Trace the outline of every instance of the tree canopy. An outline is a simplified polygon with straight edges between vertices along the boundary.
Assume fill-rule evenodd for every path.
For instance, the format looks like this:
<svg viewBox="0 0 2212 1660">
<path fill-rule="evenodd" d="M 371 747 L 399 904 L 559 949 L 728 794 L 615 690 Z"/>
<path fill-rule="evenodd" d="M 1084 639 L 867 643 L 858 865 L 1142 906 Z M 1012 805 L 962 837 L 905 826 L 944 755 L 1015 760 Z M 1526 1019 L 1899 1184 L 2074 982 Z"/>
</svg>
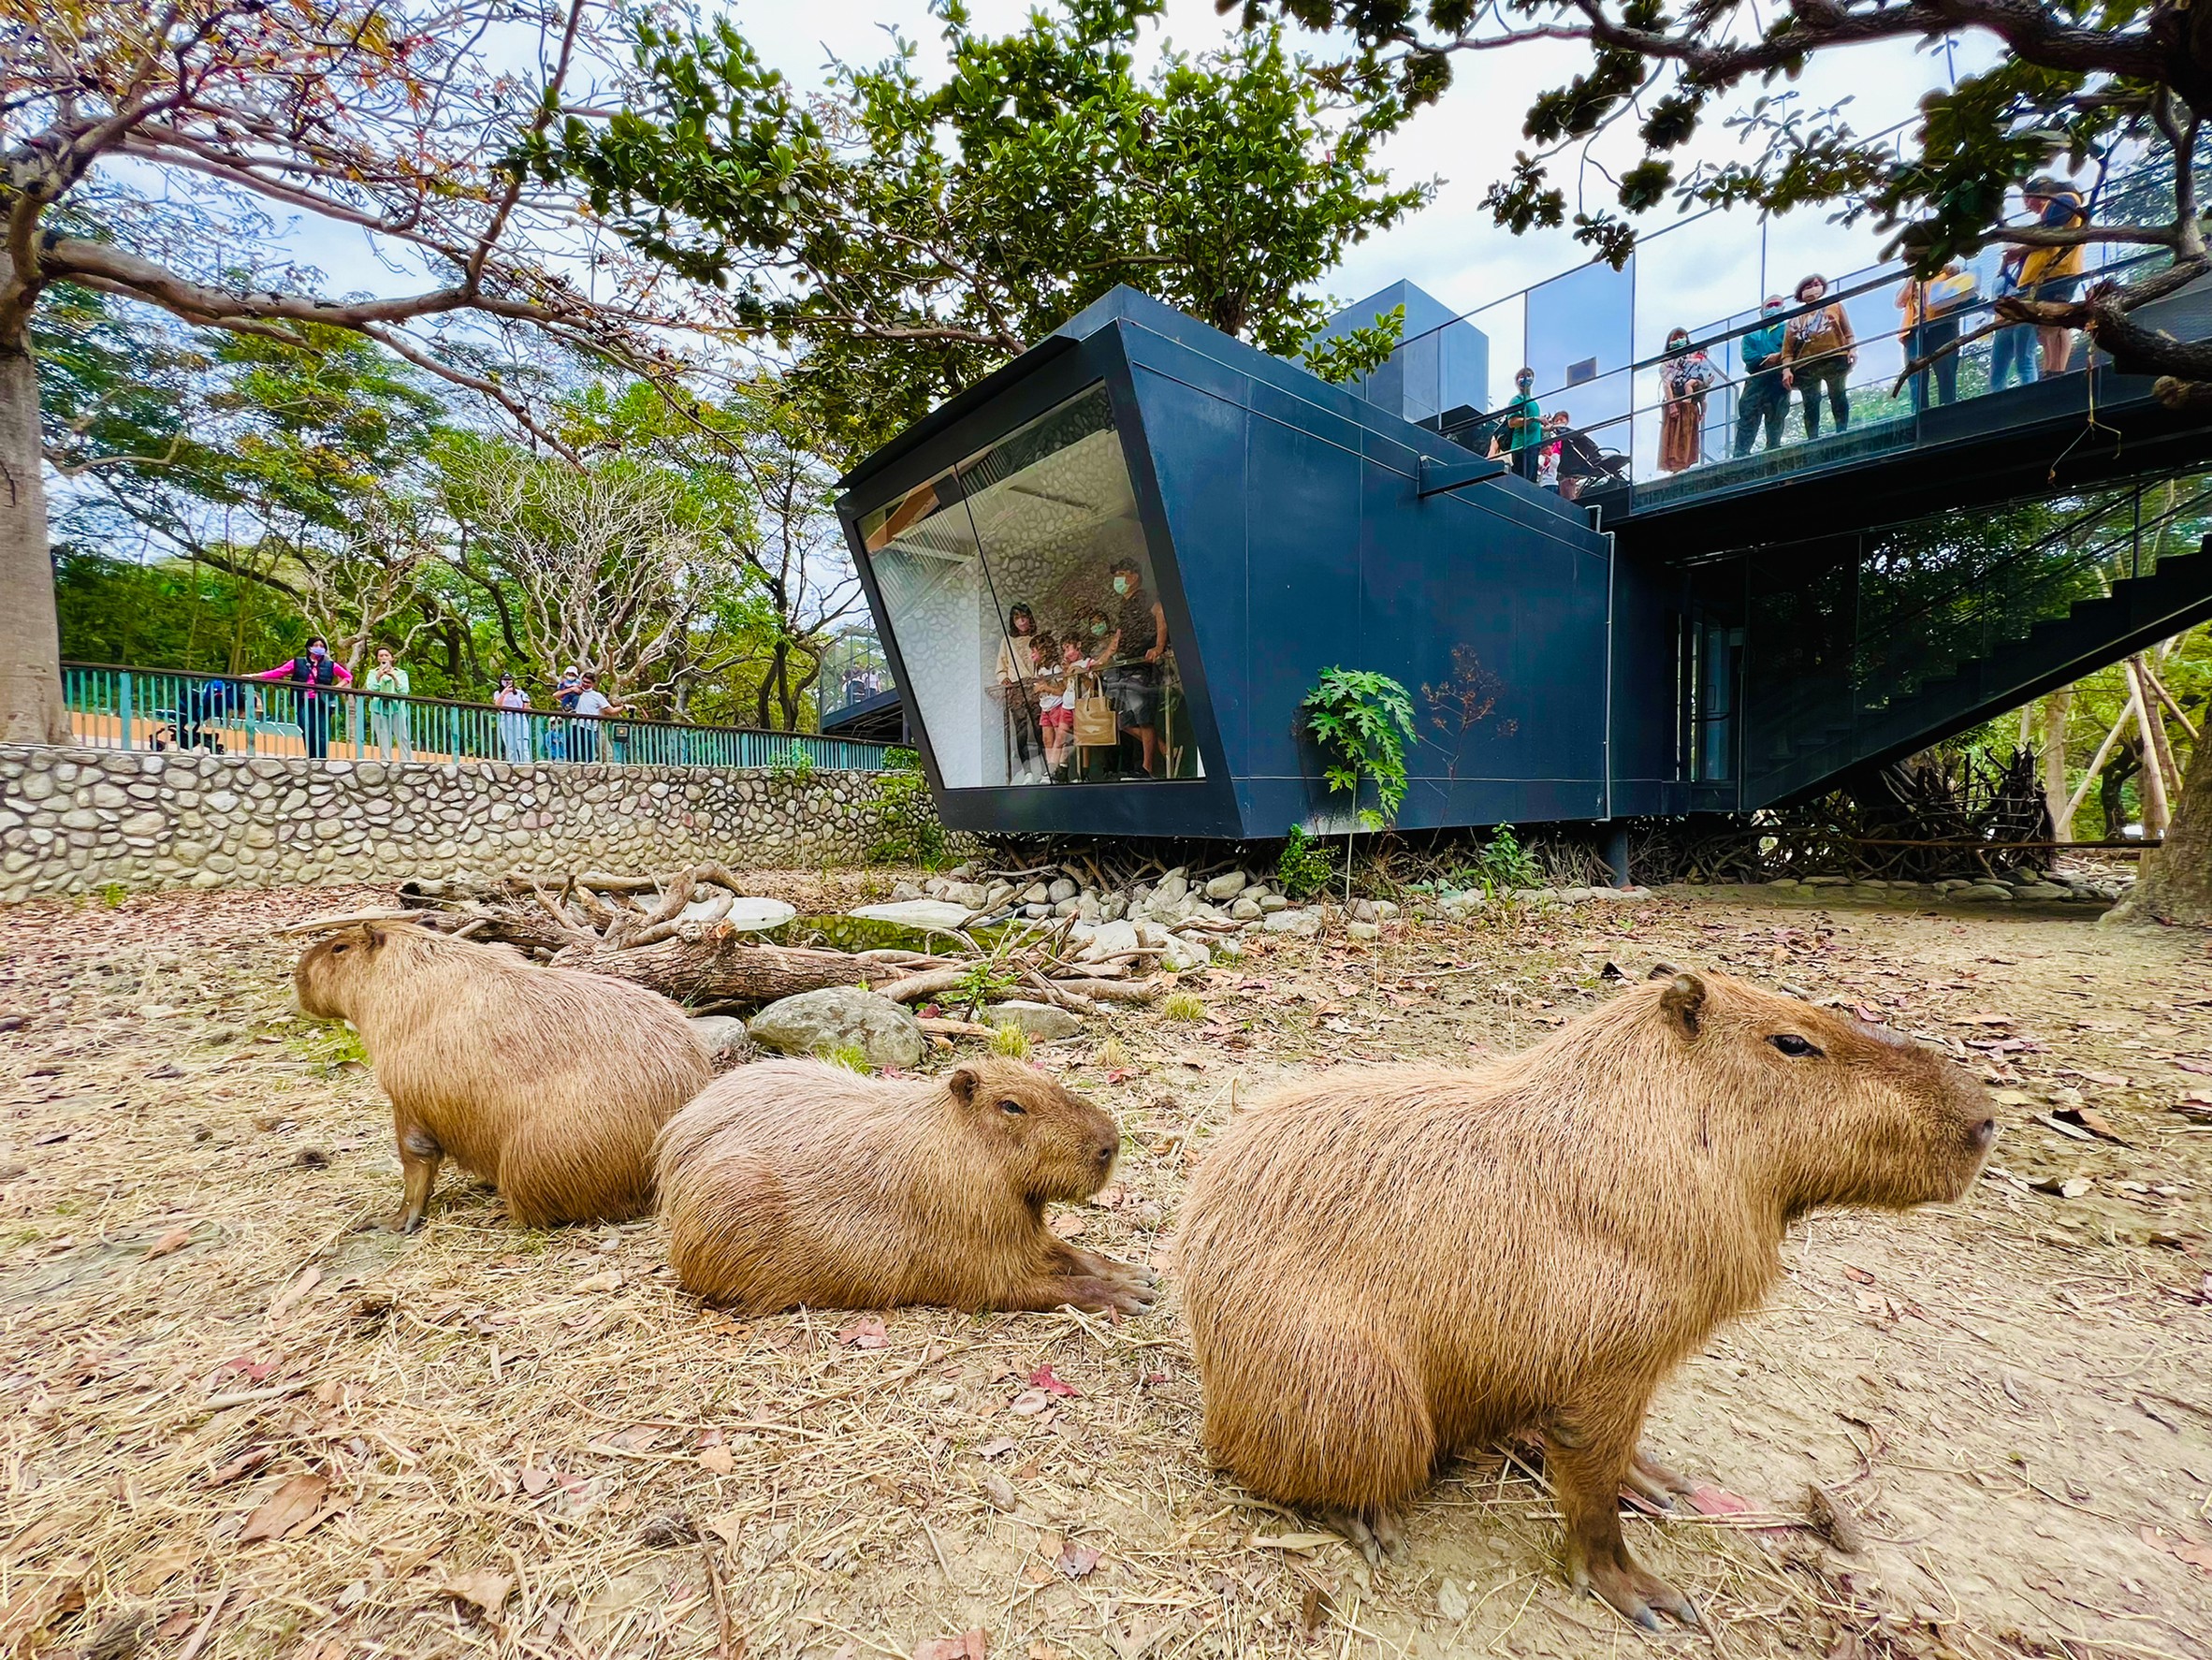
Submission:
<svg viewBox="0 0 2212 1660">
<path fill-rule="evenodd" d="M 1070 0 L 1003 37 L 979 33 L 957 0 L 933 0 L 952 69 L 940 85 L 924 84 L 909 41 L 875 66 L 835 66 L 828 95 L 808 98 L 764 64 L 729 19 L 633 22 L 634 61 L 611 120 L 575 118 L 531 130 L 527 150 L 539 179 L 575 179 L 623 240 L 698 282 L 727 287 L 745 323 L 802 352 L 795 377 L 855 445 L 880 438 L 1035 341 L 1111 287 L 1127 283 L 1270 351 L 1295 355 L 1328 310 L 1317 286 L 1352 244 L 1427 200 L 1429 184 L 1392 187 L 1375 158 L 1381 141 L 1405 117 L 1405 102 L 1387 86 L 1332 92 L 1265 26 L 1204 53 L 1173 53 L 1142 75 L 1131 50 L 1138 26 L 1162 10 L 1162 0 Z"/>
</svg>

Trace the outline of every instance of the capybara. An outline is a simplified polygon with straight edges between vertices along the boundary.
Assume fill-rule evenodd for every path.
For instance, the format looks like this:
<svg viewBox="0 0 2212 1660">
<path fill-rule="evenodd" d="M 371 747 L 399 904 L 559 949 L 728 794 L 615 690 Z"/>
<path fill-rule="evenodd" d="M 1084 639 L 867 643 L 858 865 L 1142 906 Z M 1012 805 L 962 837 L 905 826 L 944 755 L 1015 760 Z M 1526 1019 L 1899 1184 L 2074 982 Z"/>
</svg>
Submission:
<svg viewBox="0 0 2212 1660">
<path fill-rule="evenodd" d="M 404 1183 L 404 1203 L 395 1224 L 403 1232 L 421 1226 L 443 1156 L 497 1185 L 514 1219 L 527 1225 L 624 1219 L 647 1211 L 653 1201 L 651 1147 L 659 1128 L 713 1076 L 708 1055 L 679 1007 L 652 991 L 613 977 L 532 965 L 508 947 L 485 945 L 400 922 L 364 924 L 339 931 L 302 953 L 294 975 L 298 1005 L 310 1016 L 352 1021 L 391 1100 Z"/>
<path fill-rule="evenodd" d="M 1541 1435 L 1564 1517 L 1571 1579 L 1644 1627 L 1697 1621 L 1691 1602 L 1630 1559 L 1616 1511 L 1623 1479 L 1656 1497 L 1684 1485 L 1638 1452 L 1640 1430 L 1656 1386 L 1723 1321 L 1757 1305 L 1780 1274 L 1780 1246 L 1790 1220 L 1822 1205 L 1906 1206 L 1962 1197 L 1982 1167 L 1997 1129 L 1977 1081 L 1934 1050 L 1850 1018 L 1719 974 L 1673 972 L 1571 1022 L 1535 1048 L 1481 1069 L 1338 1069 L 1279 1090 L 1230 1122 L 1201 1161 L 1183 1210 L 1176 1261 L 1201 1380 L 1207 1442 L 1216 1460 L 1260 1494 L 1332 1512 L 1366 1546 L 1395 1541 L 1393 1508 L 1424 1485 L 1441 1456 L 1517 1434 Z"/>
<path fill-rule="evenodd" d="M 1042 1310 L 1067 1305 L 1135 1314 L 1152 1305 L 1150 1274 L 1069 1245 L 1044 1226 L 1044 1203 L 1085 1200 L 1107 1181 L 1119 1147 L 1118 1127 L 1105 1112 L 1025 1063 L 995 1059 L 967 1062 L 942 1077 L 890 1081 L 809 1059 L 748 1064 L 717 1079 L 662 1130 L 655 1160 L 672 1260 L 682 1285 L 709 1302 L 761 1315 L 797 1306 L 871 1308 L 924 1303 L 971 1310 Z"/>
</svg>

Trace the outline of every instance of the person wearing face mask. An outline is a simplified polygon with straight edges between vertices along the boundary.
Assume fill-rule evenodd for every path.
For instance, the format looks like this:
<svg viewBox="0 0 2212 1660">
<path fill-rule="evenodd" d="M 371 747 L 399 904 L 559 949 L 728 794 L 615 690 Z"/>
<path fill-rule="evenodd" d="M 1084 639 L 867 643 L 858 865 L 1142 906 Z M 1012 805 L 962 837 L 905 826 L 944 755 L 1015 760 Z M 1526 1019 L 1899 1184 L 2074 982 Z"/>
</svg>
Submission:
<svg viewBox="0 0 2212 1660">
<path fill-rule="evenodd" d="M 530 715 L 531 702 L 526 692 L 520 688 L 514 673 L 502 673 L 492 703 L 502 712 L 497 717 L 504 759 L 512 763 L 527 764 L 533 758 Z"/>
<path fill-rule="evenodd" d="M 1782 377 L 1782 357 L 1784 330 L 1782 316 L 1786 305 L 1779 295 L 1767 297 L 1760 309 L 1761 325 L 1742 335 L 1739 348 L 1746 373 L 1739 394 L 1733 454 L 1739 459 L 1750 453 L 1763 425 L 1767 449 L 1780 447 L 1788 395 Z"/>
<path fill-rule="evenodd" d="M 1112 666 L 1105 677 L 1106 692 L 1115 706 L 1124 734 L 1139 740 L 1142 773 L 1149 778 L 1155 771 L 1160 703 L 1161 665 L 1167 650 L 1167 628 L 1162 606 L 1144 588 L 1136 562 L 1125 558 L 1114 561 L 1109 569 L 1116 604 Z"/>
<path fill-rule="evenodd" d="M 1037 675 L 1041 666 L 1037 656 L 1038 629 L 1033 611 L 1026 603 L 1017 603 L 1011 608 L 997 659 L 997 691 L 1011 730 L 1016 755 L 1013 783 L 1033 783 L 1045 781 L 1035 762 L 1043 744 L 1039 723 Z"/>
<path fill-rule="evenodd" d="M 1785 387 L 1800 391 L 1807 439 L 1817 439 L 1820 434 L 1819 398 L 1825 386 L 1837 431 L 1844 430 L 1849 420 L 1848 375 L 1856 359 L 1855 333 L 1841 303 L 1820 303 L 1826 293 L 1826 279 L 1814 273 L 1802 279 L 1794 293 L 1799 305 L 1808 308 L 1790 319 L 1784 328 L 1783 381 Z"/>
<path fill-rule="evenodd" d="M 1670 331 L 1666 342 L 1667 357 L 1661 371 L 1663 404 L 1658 464 L 1663 472 L 1678 473 L 1695 465 L 1701 458 L 1703 421 L 1708 391 L 1720 376 L 1702 349 L 1693 349 L 1687 329 L 1678 328 Z"/>
<path fill-rule="evenodd" d="M 1502 424 L 1513 472 L 1534 483 L 1537 476 L 1545 434 L 1541 410 L 1533 394 L 1534 370 L 1523 366 L 1515 376 L 1516 396 L 1507 406 Z"/>
<path fill-rule="evenodd" d="M 330 709 L 335 695 L 327 689 L 341 685 L 350 685 L 353 677 L 345 666 L 331 657 L 326 640 L 319 635 L 310 637 L 303 652 L 283 664 L 250 677 L 265 681 L 291 681 L 296 689 L 294 695 L 308 755 L 313 758 L 327 757 Z"/>
</svg>

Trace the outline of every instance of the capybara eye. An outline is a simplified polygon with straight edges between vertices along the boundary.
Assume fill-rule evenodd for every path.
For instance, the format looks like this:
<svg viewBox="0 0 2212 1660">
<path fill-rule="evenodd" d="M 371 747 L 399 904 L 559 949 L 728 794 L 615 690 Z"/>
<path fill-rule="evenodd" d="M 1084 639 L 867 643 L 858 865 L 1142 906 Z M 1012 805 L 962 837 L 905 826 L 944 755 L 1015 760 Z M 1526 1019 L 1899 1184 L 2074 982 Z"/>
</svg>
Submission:
<svg viewBox="0 0 2212 1660">
<path fill-rule="evenodd" d="M 1007 1099 L 1000 1101 L 999 1106 L 1003 1113 L 1011 1116 L 1026 1115 L 1026 1109 L 1014 1099 Z"/>
<path fill-rule="evenodd" d="M 1771 1036 L 1768 1041 L 1784 1055 L 1794 1056 L 1818 1056 L 1823 1053 L 1815 1044 L 1797 1034 L 1783 1033 Z"/>
<path fill-rule="evenodd" d="M 337 954 L 344 952 L 349 948 L 345 943 L 341 942 L 332 944 L 331 954 Z"/>
</svg>

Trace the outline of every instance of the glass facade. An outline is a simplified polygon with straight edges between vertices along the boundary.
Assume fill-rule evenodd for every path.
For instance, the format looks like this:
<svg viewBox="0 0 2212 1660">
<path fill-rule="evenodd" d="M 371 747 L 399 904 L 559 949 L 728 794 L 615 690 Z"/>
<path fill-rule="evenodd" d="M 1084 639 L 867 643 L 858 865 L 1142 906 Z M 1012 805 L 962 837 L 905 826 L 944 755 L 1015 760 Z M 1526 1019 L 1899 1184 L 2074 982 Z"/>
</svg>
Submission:
<svg viewBox="0 0 2212 1660">
<path fill-rule="evenodd" d="M 860 520 L 861 536 L 906 675 L 912 713 L 927 735 L 946 789 L 1139 781 L 1203 776 L 1152 562 L 1106 387 L 1098 384 Z"/>
</svg>

